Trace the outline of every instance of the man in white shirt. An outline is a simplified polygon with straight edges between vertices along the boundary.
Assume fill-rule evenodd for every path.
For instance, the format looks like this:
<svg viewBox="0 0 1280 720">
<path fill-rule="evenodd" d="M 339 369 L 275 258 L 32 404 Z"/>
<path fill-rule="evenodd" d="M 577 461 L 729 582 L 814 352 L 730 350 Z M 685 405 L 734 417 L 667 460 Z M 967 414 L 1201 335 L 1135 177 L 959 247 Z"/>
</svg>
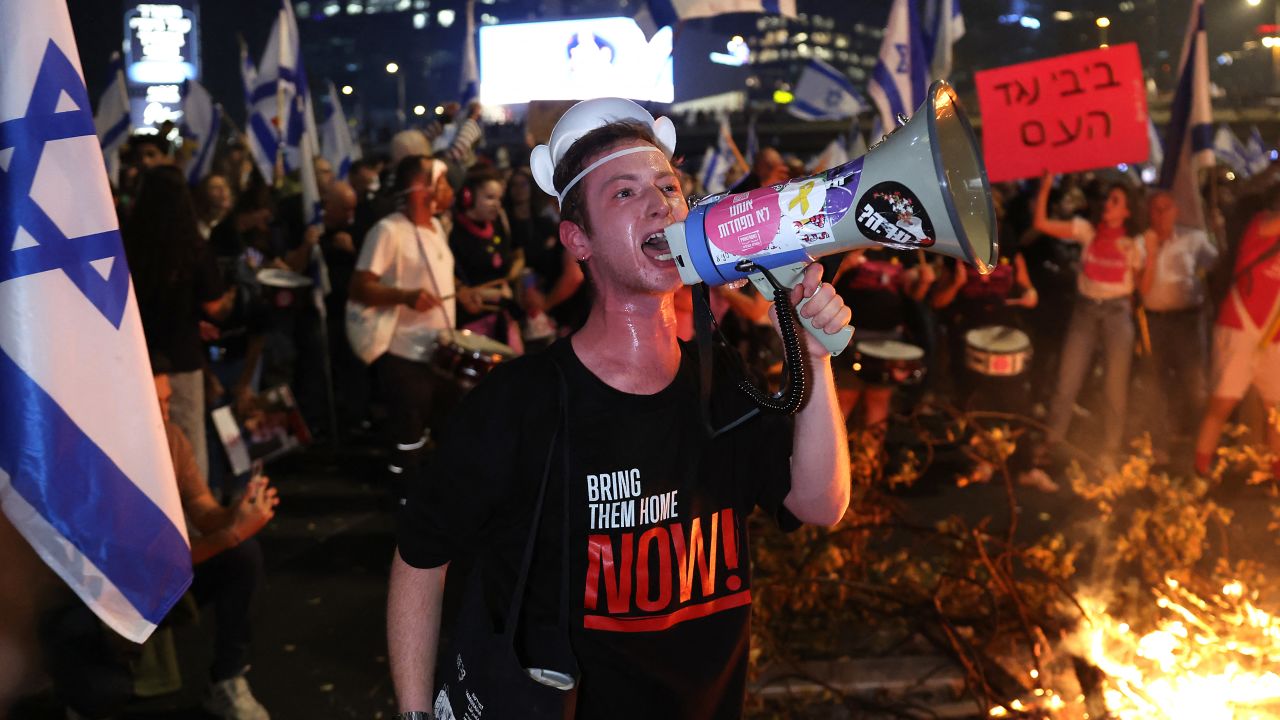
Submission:
<svg viewBox="0 0 1280 720">
<path fill-rule="evenodd" d="M 446 235 L 435 215 L 452 205 L 452 192 L 446 180 L 444 163 L 418 155 L 406 157 L 396 166 L 394 187 L 401 209 L 380 221 L 367 233 L 349 289 L 355 310 L 370 326 L 367 335 L 348 332 L 357 355 L 373 364 L 379 390 L 388 407 L 388 438 L 394 446 L 388 466 L 397 500 L 404 498 L 403 479 L 417 468 L 427 442 L 436 383 L 429 362 L 441 330 L 453 328 L 456 318 L 453 260 Z"/>
<path fill-rule="evenodd" d="M 1144 376 L 1150 383 L 1150 402 L 1140 404 L 1148 409 L 1153 443 L 1158 450 L 1167 451 L 1170 432 L 1191 434 L 1202 411 L 1206 397 L 1207 333 L 1204 314 L 1206 295 L 1204 276 L 1218 258 L 1218 251 L 1203 230 L 1177 225 L 1178 209 L 1170 192 L 1158 190 L 1148 201 L 1149 227 L 1143 236 L 1149 254 L 1138 283 L 1150 338 L 1150 356 L 1146 359 Z"/>
</svg>

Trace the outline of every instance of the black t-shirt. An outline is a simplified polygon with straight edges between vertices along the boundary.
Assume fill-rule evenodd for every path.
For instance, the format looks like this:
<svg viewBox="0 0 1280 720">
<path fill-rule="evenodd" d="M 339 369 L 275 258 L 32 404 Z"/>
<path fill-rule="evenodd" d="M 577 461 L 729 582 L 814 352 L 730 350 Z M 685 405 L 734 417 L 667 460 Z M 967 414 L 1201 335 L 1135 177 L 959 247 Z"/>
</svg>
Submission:
<svg viewBox="0 0 1280 720">
<path fill-rule="evenodd" d="M 449 243 L 455 262 L 455 274 L 465 286 L 474 286 L 507 277 L 514 260 L 514 247 L 510 240 L 494 222 L 489 225 L 487 234 L 463 215 L 459 214 L 454 217 L 454 226 L 450 234 Z M 489 314 L 472 315 L 459 303 L 457 307 L 458 317 L 457 326 L 462 327 Z"/>
<path fill-rule="evenodd" d="M 683 344 L 681 369 L 670 386 L 653 395 L 629 395 L 607 385 L 580 363 L 566 338 L 543 353 L 526 356 L 499 367 L 467 397 L 447 429 L 430 469 L 412 491 L 400 519 L 400 554 L 409 565 L 425 568 L 472 556 L 483 575 L 487 606 L 499 627 L 508 606 L 552 438 L 560 419 L 559 383 L 554 363 L 562 365 L 568 391 L 568 465 L 570 638 L 581 672 L 577 705 L 579 718 L 740 718 L 749 654 L 750 564 L 747 517 L 758 505 L 789 527 L 799 524 L 781 504 L 790 488 L 791 420 L 762 414 L 712 441 L 700 425 L 696 348 Z M 554 625 L 559 606 L 565 499 L 564 442 L 556 445 L 521 628 Z M 750 408 L 724 367 L 716 367 L 713 396 L 713 423 L 720 427 Z"/>
<path fill-rule="evenodd" d="M 201 305 L 218 299 L 225 289 L 217 264 L 207 244 L 201 243 L 192 257 L 190 266 L 174 276 L 167 286 L 138 299 L 139 309 L 149 353 L 154 367 L 165 372 L 178 373 L 199 370 L 203 365 L 203 347 L 199 332 L 199 322 L 204 316 Z"/>
<path fill-rule="evenodd" d="M 559 232 L 557 223 L 544 215 L 535 215 L 526 219 L 510 218 L 513 246 L 523 250 L 527 267 L 533 271 L 537 279 L 537 289 L 545 294 L 549 293 L 563 274 L 565 249 L 559 239 Z M 590 309 L 590 292 L 585 281 L 575 293 L 550 310 L 549 314 L 560 326 L 576 330 L 585 322 Z"/>
</svg>

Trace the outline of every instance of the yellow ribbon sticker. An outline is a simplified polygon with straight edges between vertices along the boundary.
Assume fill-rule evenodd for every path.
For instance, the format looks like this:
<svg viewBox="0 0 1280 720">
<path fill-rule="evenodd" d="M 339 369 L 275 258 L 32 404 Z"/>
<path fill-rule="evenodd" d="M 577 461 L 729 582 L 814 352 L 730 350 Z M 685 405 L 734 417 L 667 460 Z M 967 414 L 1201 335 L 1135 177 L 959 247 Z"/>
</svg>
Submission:
<svg viewBox="0 0 1280 720">
<path fill-rule="evenodd" d="M 809 213 L 809 206 L 808 195 L 815 185 L 815 180 L 810 180 L 799 186 L 797 194 L 788 205 L 788 210 L 793 210 L 799 203 L 801 210 L 801 214 L 807 216 Z"/>
</svg>

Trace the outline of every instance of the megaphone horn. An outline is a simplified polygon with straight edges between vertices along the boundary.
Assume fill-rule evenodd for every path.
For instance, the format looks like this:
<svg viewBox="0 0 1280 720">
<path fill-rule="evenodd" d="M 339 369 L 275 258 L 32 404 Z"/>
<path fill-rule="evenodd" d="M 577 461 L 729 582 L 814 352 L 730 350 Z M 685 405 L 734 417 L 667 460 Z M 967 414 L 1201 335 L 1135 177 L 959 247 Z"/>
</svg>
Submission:
<svg viewBox="0 0 1280 720">
<path fill-rule="evenodd" d="M 780 284 L 793 288 L 812 259 L 859 248 L 876 246 L 941 253 L 971 264 L 983 275 L 992 271 L 998 259 L 995 217 L 987 178 L 975 136 L 951 85 L 937 80 L 912 119 L 892 132 L 865 155 L 820 174 L 737 194 L 720 193 L 698 201 L 685 220 L 666 229 L 667 240 L 684 283 L 718 285 L 749 277 L 765 297 L 773 298 L 772 284 L 755 268 L 767 268 Z M 835 354 L 848 345 L 849 333 L 830 335 L 816 330 L 801 315 L 801 322 Z"/>
</svg>

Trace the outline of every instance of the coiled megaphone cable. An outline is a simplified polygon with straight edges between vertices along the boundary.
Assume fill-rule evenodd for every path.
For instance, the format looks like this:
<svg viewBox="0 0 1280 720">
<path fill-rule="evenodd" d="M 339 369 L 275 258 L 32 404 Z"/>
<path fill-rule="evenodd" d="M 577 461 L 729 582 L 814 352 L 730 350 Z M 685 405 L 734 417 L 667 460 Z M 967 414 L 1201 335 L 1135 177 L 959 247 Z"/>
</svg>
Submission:
<svg viewBox="0 0 1280 720">
<path fill-rule="evenodd" d="M 790 300 L 790 289 L 781 284 L 767 268 L 745 259 L 737 265 L 736 269 L 745 273 L 761 273 L 774 289 L 774 303 L 780 333 L 784 348 L 784 381 L 779 392 L 769 394 L 757 387 L 748 379 L 742 379 L 737 387 L 764 411 L 791 416 L 796 413 L 804 402 L 807 390 L 807 370 L 804 363 L 804 355 L 796 324 L 796 311 Z"/>
</svg>

